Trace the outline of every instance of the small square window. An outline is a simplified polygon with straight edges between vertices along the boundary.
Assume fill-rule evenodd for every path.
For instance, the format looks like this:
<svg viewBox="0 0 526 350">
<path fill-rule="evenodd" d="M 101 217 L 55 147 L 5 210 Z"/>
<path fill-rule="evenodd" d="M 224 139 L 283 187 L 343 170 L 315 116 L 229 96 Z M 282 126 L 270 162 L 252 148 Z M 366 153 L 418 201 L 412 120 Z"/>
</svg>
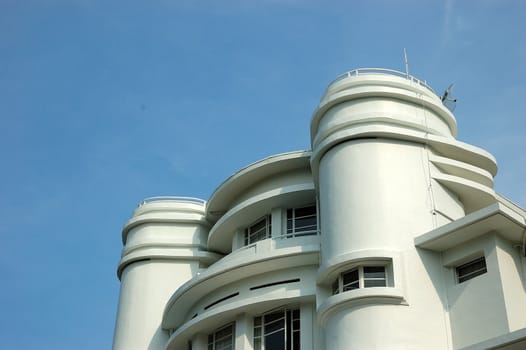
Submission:
<svg viewBox="0 0 526 350">
<path fill-rule="evenodd" d="M 456 267 L 456 271 L 458 283 L 461 283 L 483 274 L 487 272 L 486 262 L 484 257 L 482 257 Z"/>
</svg>

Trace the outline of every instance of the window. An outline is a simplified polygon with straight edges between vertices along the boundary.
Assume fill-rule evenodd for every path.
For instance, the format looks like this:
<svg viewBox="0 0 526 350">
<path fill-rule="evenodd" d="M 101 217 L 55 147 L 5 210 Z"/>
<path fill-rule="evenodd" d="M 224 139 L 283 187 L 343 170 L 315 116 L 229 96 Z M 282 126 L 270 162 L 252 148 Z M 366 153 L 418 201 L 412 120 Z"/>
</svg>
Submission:
<svg viewBox="0 0 526 350">
<path fill-rule="evenodd" d="M 482 257 L 456 267 L 456 272 L 458 283 L 461 283 L 483 274 L 487 272 L 486 262 L 484 257 Z"/>
<path fill-rule="evenodd" d="M 270 238 L 271 232 L 271 221 L 269 216 L 265 216 L 247 228 L 245 232 L 245 245 L 248 245 L 264 239 Z"/>
<path fill-rule="evenodd" d="M 292 237 L 307 235 L 311 235 L 316 234 L 318 230 L 317 225 L 317 214 L 316 205 L 307 206 L 307 207 L 287 209 L 287 236 Z"/>
<path fill-rule="evenodd" d="M 300 350 L 300 313 L 298 308 L 294 310 L 284 310 L 276 311 L 260 316 L 254 318 L 254 350 Z"/>
<path fill-rule="evenodd" d="M 234 350 L 234 322 L 217 330 L 212 334 L 208 335 L 208 350 Z"/>
<path fill-rule="evenodd" d="M 386 267 L 384 266 L 361 266 L 341 273 L 332 285 L 332 294 L 334 295 L 343 292 L 360 288 L 379 287 L 383 287 L 387 286 Z"/>
</svg>

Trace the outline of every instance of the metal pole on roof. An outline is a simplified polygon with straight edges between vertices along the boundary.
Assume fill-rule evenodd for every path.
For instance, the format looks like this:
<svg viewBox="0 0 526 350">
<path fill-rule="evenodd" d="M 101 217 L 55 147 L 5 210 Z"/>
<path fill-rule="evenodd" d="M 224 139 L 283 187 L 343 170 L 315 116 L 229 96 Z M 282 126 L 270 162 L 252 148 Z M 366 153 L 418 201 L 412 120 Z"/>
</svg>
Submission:
<svg viewBox="0 0 526 350">
<path fill-rule="evenodd" d="M 406 74 L 406 78 L 409 79 L 409 67 L 407 53 L 406 48 L 404 48 L 404 56 L 405 66 Z"/>
</svg>

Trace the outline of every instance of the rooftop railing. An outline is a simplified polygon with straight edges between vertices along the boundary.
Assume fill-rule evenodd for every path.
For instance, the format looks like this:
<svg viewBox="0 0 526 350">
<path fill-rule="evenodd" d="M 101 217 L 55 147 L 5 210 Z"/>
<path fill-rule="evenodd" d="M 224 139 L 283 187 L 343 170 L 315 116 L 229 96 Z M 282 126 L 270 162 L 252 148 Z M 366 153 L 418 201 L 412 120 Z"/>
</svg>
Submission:
<svg viewBox="0 0 526 350">
<path fill-rule="evenodd" d="M 205 205 L 206 201 L 202 199 L 192 197 L 170 196 L 153 196 L 155 197 L 150 197 L 145 199 L 138 204 L 138 208 L 146 204 L 154 202 L 170 202 L 189 203 L 201 205 Z"/>
<path fill-rule="evenodd" d="M 410 81 L 426 88 L 435 94 L 434 90 L 428 85 L 426 81 L 422 81 L 407 73 L 402 72 L 390 69 L 380 68 L 361 68 L 349 71 L 338 76 L 330 83 L 327 89 L 328 91 L 332 86 L 333 84 L 354 76 L 367 75 L 390 75 L 399 77 L 404 78 Z"/>
</svg>

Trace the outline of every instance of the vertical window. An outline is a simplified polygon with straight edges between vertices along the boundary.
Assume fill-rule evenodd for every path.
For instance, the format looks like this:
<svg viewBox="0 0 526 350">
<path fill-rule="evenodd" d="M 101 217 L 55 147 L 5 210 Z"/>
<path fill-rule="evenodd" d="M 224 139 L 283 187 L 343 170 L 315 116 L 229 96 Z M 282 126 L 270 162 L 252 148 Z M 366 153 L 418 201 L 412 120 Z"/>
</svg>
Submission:
<svg viewBox="0 0 526 350">
<path fill-rule="evenodd" d="M 300 350 L 300 318 L 299 309 L 294 310 L 282 310 L 273 312 L 254 318 L 254 350 Z"/>
<path fill-rule="evenodd" d="M 212 334 L 208 335 L 208 350 L 234 350 L 234 324 L 232 323 L 217 330 Z"/>
<path fill-rule="evenodd" d="M 483 274 L 487 272 L 486 262 L 484 257 L 476 259 L 460 266 L 456 267 L 456 271 L 458 283 L 461 283 Z"/>
<path fill-rule="evenodd" d="M 271 221 L 269 216 L 265 216 L 250 226 L 245 230 L 245 245 L 248 245 L 264 239 L 270 238 L 271 232 Z"/>
<path fill-rule="evenodd" d="M 317 228 L 317 214 L 316 205 L 307 206 L 307 207 L 287 209 L 287 236 L 292 237 L 316 234 L 318 229 Z"/>
<path fill-rule="evenodd" d="M 355 269 L 348 272 L 343 273 L 342 276 L 342 291 L 346 291 L 356 289 L 360 288 L 359 287 L 359 269 Z"/>
<path fill-rule="evenodd" d="M 386 266 L 361 266 L 341 273 L 332 285 L 332 294 L 334 295 L 343 292 L 360 288 L 379 287 L 383 287 L 387 286 Z"/>
</svg>

